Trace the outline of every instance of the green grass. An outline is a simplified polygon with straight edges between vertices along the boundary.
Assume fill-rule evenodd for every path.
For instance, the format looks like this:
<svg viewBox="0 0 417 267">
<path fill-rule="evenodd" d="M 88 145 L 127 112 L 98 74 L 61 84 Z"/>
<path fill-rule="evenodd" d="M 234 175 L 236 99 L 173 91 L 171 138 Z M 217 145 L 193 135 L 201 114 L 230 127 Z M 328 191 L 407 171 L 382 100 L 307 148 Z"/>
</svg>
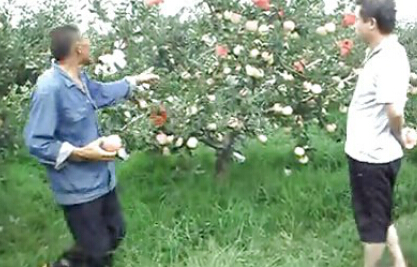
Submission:
<svg viewBox="0 0 417 267">
<path fill-rule="evenodd" d="M 248 160 L 243 164 L 233 164 L 226 180 L 220 183 L 213 179 L 214 159 L 210 150 L 197 150 L 193 158 L 177 156 L 165 157 L 141 153 L 135 154 L 129 161 L 118 165 L 119 188 L 128 226 L 128 236 L 117 254 L 116 267 L 142 266 L 207 267 L 265 267 L 269 266 L 306 267 L 338 267 L 361 266 L 361 251 L 352 217 L 347 172 L 342 144 L 336 142 L 320 133 L 314 133 L 313 144 L 317 150 L 313 162 L 308 166 L 300 166 L 293 160 L 291 139 L 281 135 L 266 146 L 255 143 L 249 144 L 245 151 Z M 54 204 L 43 170 L 32 160 L 25 156 L 1 165 L 0 176 L 0 267 L 36 266 L 53 259 L 72 242 L 59 208 Z M 415 155 L 411 155 L 403 166 L 396 191 L 396 211 L 403 248 L 410 266 L 417 266 L 417 215 L 416 211 L 417 187 Z M 285 166 L 294 169 L 291 177 L 284 174 Z M 382 266 L 390 266 L 387 257 Z"/>
</svg>

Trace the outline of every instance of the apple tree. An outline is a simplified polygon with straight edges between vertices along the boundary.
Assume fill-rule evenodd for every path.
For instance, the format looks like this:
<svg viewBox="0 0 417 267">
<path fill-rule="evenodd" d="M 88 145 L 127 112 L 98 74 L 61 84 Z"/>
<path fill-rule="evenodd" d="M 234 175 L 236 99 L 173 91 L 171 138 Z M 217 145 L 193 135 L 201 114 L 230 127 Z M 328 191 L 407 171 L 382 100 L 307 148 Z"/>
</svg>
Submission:
<svg viewBox="0 0 417 267">
<path fill-rule="evenodd" d="M 346 112 L 360 61 L 353 27 L 356 17 L 351 13 L 352 7 L 342 6 L 332 15 L 325 14 L 323 1 L 295 1 L 289 4 L 283 1 L 252 0 L 246 1 L 205 0 L 195 7 L 190 17 L 184 19 L 186 12 L 172 17 L 162 18 L 158 12 L 158 1 L 130 2 L 121 5 L 111 19 L 107 18 L 103 1 L 95 2 L 95 12 L 100 21 L 109 24 L 110 31 L 106 36 L 91 31 L 96 48 L 98 63 L 91 68 L 99 78 L 108 79 L 139 72 L 151 67 L 163 78 L 156 87 L 141 85 L 133 96 L 133 103 L 105 113 L 102 117 L 107 129 L 118 130 L 133 147 L 154 147 L 167 154 L 184 149 L 191 150 L 202 144 L 214 148 L 218 156 L 217 171 L 222 173 L 231 157 L 244 161 L 244 156 L 237 151 L 246 139 L 255 137 L 262 143 L 268 143 L 268 136 L 278 129 L 282 129 L 295 137 L 298 145 L 294 148 L 295 158 L 305 165 L 309 160 L 310 150 L 308 132 L 310 126 L 316 124 L 324 128 L 331 134 L 338 136 L 340 126 L 334 113 Z"/>
</svg>

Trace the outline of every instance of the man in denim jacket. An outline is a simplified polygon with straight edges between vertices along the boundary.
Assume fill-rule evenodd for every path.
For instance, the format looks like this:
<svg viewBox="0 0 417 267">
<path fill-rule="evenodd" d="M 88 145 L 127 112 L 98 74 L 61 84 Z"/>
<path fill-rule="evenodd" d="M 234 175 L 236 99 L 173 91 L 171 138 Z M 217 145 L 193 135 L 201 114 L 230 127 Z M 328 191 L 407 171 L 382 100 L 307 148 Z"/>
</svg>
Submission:
<svg viewBox="0 0 417 267">
<path fill-rule="evenodd" d="M 101 134 L 96 109 L 110 106 L 128 98 L 131 88 L 140 83 L 157 81 L 159 77 L 150 73 L 145 73 L 109 83 L 101 83 L 90 79 L 79 67 L 90 64 L 90 45 L 87 39 L 82 38 L 78 28 L 70 25 L 54 29 L 51 34 L 51 52 L 55 59 L 53 66 L 38 78 L 36 89 L 32 96 L 29 119 L 25 129 L 25 140 L 30 152 L 46 167 L 52 190 L 56 200 L 63 208 L 68 226 L 75 240 L 75 246 L 51 266 L 58 267 L 70 267 L 74 266 L 103 267 L 112 265 L 112 253 L 125 235 L 125 228 L 120 206 L 115 190 L 116 184 L 114 159 L 117 153 L 104 151 L 100 146 Z"/>
</svg>

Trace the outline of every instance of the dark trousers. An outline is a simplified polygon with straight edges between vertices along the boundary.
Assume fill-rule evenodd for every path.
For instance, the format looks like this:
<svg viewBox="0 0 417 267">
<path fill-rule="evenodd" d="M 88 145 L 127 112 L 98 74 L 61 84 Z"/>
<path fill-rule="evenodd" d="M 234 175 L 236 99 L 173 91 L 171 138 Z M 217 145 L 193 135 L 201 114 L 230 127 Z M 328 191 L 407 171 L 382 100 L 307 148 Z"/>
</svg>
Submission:
<svg viewBox="0 0 417 267">
<path fill-rule="evenodd" d="M 367 243 L 385 243 L 387 238 L 387 231 L 392 222 L 393 198 L 393 194 L 397 176 L 401 166 L 401 160 L 398 160 L 384 164 L 373 164 L 361 162 L 348 157 L 349 163 L 350 182 L 352 197 L 352 203 L 356 225 L 361 241 Z"/>
<path fill-rule="evenodd" d="M 66 221 L 75 241 L 74 247 L 63 254 L 61 259 L 53 266 L 60 267 L 105 267 L 112 266 L 113 257 L 113 253 L 119 245 L 125 235 L 125 226 L 121 211 L 120 205 L 116 191 L 113 191 L 91 202 L 69 206 L 63 206 L 64 213 Z"/>
</svg>

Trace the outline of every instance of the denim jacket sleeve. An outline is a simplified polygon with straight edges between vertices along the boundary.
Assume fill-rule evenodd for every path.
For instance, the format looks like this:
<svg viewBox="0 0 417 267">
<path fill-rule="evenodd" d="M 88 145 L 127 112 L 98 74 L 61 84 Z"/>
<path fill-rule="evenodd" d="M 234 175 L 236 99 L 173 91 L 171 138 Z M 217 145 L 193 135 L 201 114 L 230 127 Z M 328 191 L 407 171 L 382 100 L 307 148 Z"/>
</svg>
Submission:
<svg viewBox="0 0 417 267">
<path fill-rule="evenodd" d="M 57 91 L 52 87 L 54 85 L 38 84 L 38 87 L 32 95 L 29 117 L 25 130 L 25 143 L 28 148 L 30 153 L 34 156 L 42 163 L 48 165 L 56 166 L 56 162 L 62 145 L 62 141 L 55 139 L 55 134 L 59 119 Z"/>
<path fill-rule="evenodd" d="M 89 91 L 92 98 L 95 102 L 98 108 L 109 107 L 107 106 L 112 106 L 123 100 L 125 100 L 129 98 L 133 85 L 129 83 L 127 79 L 123 79 L 113 82 L 104 83 L 92 80 L 90 80 L 85 74 L 86 85 Z"/>
</svg>

